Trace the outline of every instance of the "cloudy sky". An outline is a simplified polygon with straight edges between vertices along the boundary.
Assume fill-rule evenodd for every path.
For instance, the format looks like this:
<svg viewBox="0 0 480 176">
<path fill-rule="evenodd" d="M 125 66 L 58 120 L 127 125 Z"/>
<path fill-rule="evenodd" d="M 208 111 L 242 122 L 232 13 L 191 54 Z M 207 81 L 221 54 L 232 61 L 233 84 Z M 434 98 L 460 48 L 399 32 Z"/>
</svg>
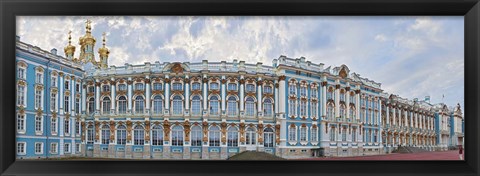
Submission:
<svg viewBox="0 0 480 176">
<path fill-rule="evenodd" d="M 79 53 L 78 38 L 85 33 L 85 20 L 92 20 L 92 33 L 97 39 L 96 48 L 100 48 L 103 31 L 107 36 L 107 47 L 111 50 L 109 64 L 120 66 L 126 63 L 137 64 L 156 61 L 165 62 L 181 61 L 198 62 L 202 60 L 221 61 L 243 60 L 249 63 L 262 62 L 271 66 L 272 60 L 282 55 L 292 58 L 304 57 L 314 63 L 336 66 L 346 64 L 352 72 L 358 73 L 363 77 L 382 83 L 382 89 L 389 93 L 393 93 L 409 99 L 417 98 L 422 99 L 429 94 L 432 103 L 444 102 L 453 107 L 458 101 L 463 107 L 464 101 L 464 25 L 463 16 L 449 17 L 442 16 L 428 17 L 308 17 L 301 16 L 291 17 L 229 17 L 210 17 L 206 16 L 196 17 L 120 17 L 40 17 L 17 17 L 17 33 L 23 41 L 47 50 L 57 47 L 59 54 L 64 55 L 63 48 L 67 45 L 68 31 L 72 30 L 72 43 L 77 45 L 76 58 Z"/>
</svg>

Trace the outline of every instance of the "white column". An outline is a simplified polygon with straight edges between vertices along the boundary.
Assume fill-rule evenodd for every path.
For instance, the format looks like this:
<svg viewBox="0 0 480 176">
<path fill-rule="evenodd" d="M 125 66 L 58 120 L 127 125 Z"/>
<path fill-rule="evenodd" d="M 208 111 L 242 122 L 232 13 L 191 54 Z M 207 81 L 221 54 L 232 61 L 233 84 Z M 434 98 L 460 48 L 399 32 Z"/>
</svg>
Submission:
<svg viewBox="0 0 480 176">
<path fill-rule="evenodd" d="M 327 117 L 326 112 L 327 103 L 326 94 L 326 90 L 327 92 L 326 87 L 327 83 L 325 80 L 322 84 L 322 88 L 321 86 L 322 92 L 322 115 L 325 119 Z"/>
<path fill-rule="evenodd" d="M 133 82 L 131 77 L 129 77 L 127 82 L 128 86 L 127 87 L 128 91 L 127 89 L 127 94 L 128 98 L 127 99 L 128 109 L 127 113 L 133 113 L 132 110 L 132 86 Z"/>
<path fill-rule="evenodd" d="M 167 81 L 165 81 L 165 90 L 164 94 L 165 98 L 165 102 L 164 105 L 165 105 L 164 109 L 167 110 L 169 109 L 170 105 L 170 85 L 169 76 L 167 75 L 165 75 L 165 80 L 169 80 Z"/>
<path fill-rule="evenodd" d="M 186 78 L 185 81 L 186 79 L 185 84 L 185 109 L 186 111 L 190 109 L 189 105 L 190 101 L 190 89 L 189 85 L 190 83 L 188 78 L 190 77 L 187 75 L 184 77 Z"/>
<path fill-rule="evenodd" d="M 86 86 L 87 86 L 86 83 L 82 83 L 82 95 L 81 102 L 82 100 L 81 106 L 81 110 L 84 115 L 86 111 L 86 91 L 87 93 Z"/>
<path fill-rule="evenodd" d="M 336 82 L 335 93 L 335 118 L 339 117 L 340 116 L 339 109 L 340 103 L 339 105 L 340 99 L 340 83 L 338 79 L 334 82 Z"/>
<path fill-rule="evenodd" d="M 278 82 L 276 79 L 274 82 L 274 111 L 276 115 L 279 111 L 278 112 L 279 104 L 279 98 L 278 93 L 279 95 L 277 84 L 278 86 Z"/>
<path fill-rule="evenodd" d="M 225 76 L 222 76 L 221 87 L 221 109 L 222 113 L 225 112 L 226 108 L 226 85 L 224 85 L 228 82 L 225 80 Z"/>
<path fill-rule="evenodd" d="M 346 117 L 347 119 L 350 118 L 350 112 L 349 114 L 350 110 L 350 92 L 348 91 L 346 91 L 346 101 L 345 99 L 346 105 Z M 349 87 L 348 88 L 349 90 Z"/>
<path fill-rule="evenodd" d="M 74 106 L 75 98 L 75 88 L 76 82 L 74 77 L 72 76 L 70 83 L 70 89 L 71 91 L 69 105 L 70 109 L 68 110 L 72 116 L 75 116 Z"/>
<path fill-rule="evenodd" d="M 262 87 L 261 83 L 263 82 L 261 78 L 258 78 L 257 85 L 257 113 L 259 113 L 263 111 L 262 106 Z"/>
<path fill-rule="evenodd" d="M 278 102 L 278 113 L 285 113 L 286 108 L 285 105 L 286 105 L 285 98 L 286 100 L 285 76 L 280 76 L 279 81 L 279 87 L 277 88 L 278 94 L 277 92 Z"/>
<path fill-rule="evenodd" d="M 145 89 L 146 95 L 146 105 L 145 109 L 146 109 L 145 113 L 150 114 L 150 109 L 151 105 L 150 107 L 151 99 L 151 85 L 149 75 L 146 75 L 146 79 L 145 83 L 146 81 L 146 87 L 145 85 L 146 91 Z"/>
<path fill-rule="evenodd" d="M 379 106 L 378 113 L 378 117 L 376 118 L 380 119 L 378 121 L 379 128 L 378 126 L 379 131 L 378 129 L 377 139 L 380 145 L 383 146 L 383 142 L 382 135 L 383 129 L 381 125 L 382 125 L 382 121 L 381 114 L 382 110 L 381 99 L 378 100 L 379 105 L 378 108 Z"/>
<path fill-rule="evenodd" d="M 358 91 L 357 89 L 358 93 L 356 91 L 355 99 L 356 97 L 356 112 L 357 110 L 356 114 L 357 113 L 356 115 L 357 119 L 360 119 L 360 111 L 361 107 L 360 102 L 360 85 L 357 85 L 358 89 Z"/>
<path fill-rule="evenodd" d="M 394 107 L 393 110 L 393 125 L 396 125 L 396 107 Z"/>
<path fill-rule="evenodd" d="M 116 83 L 114 78 L 112 76 L 111 80 L 110 85 L 111 83 L 111 114 L 115 114 L 116 113 L 115 109 L 116 103 Z"/>
<path fill-rule="evenodd" d="M 389 123 L 389 118 L 390 120 L 389 113 L 389 106 L 387 103 L 386 108 L 386 122 L 387 126 Z"/>
<path fill-rule="evenodd" d="M 203 97 L 203 109 L 204 111 L 208 110 L 207 108 L 208 104 L 207 106 L 208 95 L 207 92 L 208 94 L 208 88 L 207 81 L 208 83 L 207 75 L 203 75 L 203 91 L 202 89 Z"/>
<path fill-rule="evenodd" d="M 244 78 L 242 74 L 241 78 L 240 87 L 240 111 L 243 112 L 244 110 L 244 85 L 245 87 Z M 242 82 L 243 80 L 243 84 Z"/>
<path fill-rule="evenodd" d="M 59 90 L 58 99 L 59 103 L 60 115 L 63 115 L 64 113 L 64 96 L 63 92 L 64 88 L 64 75 L 65 74 L 61 73 L 59 79 L 60 87 L 59 85 Z"/>
<path fill-rule="evenodd" d="M 95 100 L 96 114 L 99 114 L 100 110 L 100 83 L 98 79 L 97 78 L 95 85 Z"/>
</svg>

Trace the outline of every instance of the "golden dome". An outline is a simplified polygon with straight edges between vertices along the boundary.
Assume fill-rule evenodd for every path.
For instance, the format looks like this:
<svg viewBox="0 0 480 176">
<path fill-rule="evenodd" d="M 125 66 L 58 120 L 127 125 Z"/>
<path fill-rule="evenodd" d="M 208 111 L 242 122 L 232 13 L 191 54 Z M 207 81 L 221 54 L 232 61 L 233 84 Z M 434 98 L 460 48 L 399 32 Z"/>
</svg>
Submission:
<svg viewBox="0 0 480 176">
<path fill-rule="evenodd" d="M 99 53 L 101 58 L 105 56 L 106 57 L 108 57 L 109 51 L 107 47 L 106 49 L 106 35 L 107 34 L 103 33 L 103 46 L 100 48 L 99 49 L 98 53 Z"/>
<path fill-rule="evenodd" d="M 68 44 L 64 49 L 66 57 L 70 56 L 69 55 L 73 56 L 75 51 L 75 49 L 76 47 L 72 45 L 71 44 L 71 32 L 70 30 L 68 34 L 69 34 L 68 40 L 69 40 Z"/>
<path fill-rule="evenodd" d="M 91 44 L 95 44 L 96 40 L 95 39 L 91 34 L 91 22 L 92 21 L 88 20 L 86 22 L 86 32 L 84 36 L 82 37 L 80 37 L 79 42 L 80 45 Z"/>
</svg>

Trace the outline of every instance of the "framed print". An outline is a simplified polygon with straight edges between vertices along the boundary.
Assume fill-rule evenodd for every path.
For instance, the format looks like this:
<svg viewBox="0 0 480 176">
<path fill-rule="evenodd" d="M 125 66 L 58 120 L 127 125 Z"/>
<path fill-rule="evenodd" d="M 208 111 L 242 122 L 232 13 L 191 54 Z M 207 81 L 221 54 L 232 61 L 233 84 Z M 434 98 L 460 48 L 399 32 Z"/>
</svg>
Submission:
<svg viewBox="0 0 480 176">
<path fill-rule="evenodd" d="M 1 166 L 3 175 L 36 175 L 41 174 L 84 175 L 148 174 L 163 175 L 267 174 L 274 175 L 374 175 L 387 174 L 398 175 L 447 174 L 478 175 L 477 119 L 478 83 L 479 6 L 477 1 L 458 2 L 445 0 L 438 2 L 407 2 L 403 1 L 377 2 L 284 1 L 276 2 L 260 1 L 232 2 L 209 1 L 147 2 L 2 2 L 2 72 L 1 86 Z"/>
</svg>

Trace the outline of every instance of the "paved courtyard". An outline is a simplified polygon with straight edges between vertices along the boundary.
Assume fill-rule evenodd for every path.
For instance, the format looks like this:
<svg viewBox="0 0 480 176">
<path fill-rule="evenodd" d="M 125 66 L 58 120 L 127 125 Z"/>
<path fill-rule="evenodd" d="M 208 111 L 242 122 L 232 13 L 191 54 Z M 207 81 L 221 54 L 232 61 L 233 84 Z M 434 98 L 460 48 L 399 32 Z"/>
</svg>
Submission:
<svg viewBox="0 0 480 176">
<path fill-rule="evenodd" d="M 315 158 L 303 159 L 306 160 L 460 160 L 458 152 L 460 151 L 456 150 L 450 150 L 452 151 L 433 152 L 411 153 L 403 153 L 405 154 L 398 153 L 394 153 L 386 155 L 367 156 L 349 157 L 343 157 L 321 158 Z M 464 155 L 462 158 L 464 159 Z"/>
</svg>

